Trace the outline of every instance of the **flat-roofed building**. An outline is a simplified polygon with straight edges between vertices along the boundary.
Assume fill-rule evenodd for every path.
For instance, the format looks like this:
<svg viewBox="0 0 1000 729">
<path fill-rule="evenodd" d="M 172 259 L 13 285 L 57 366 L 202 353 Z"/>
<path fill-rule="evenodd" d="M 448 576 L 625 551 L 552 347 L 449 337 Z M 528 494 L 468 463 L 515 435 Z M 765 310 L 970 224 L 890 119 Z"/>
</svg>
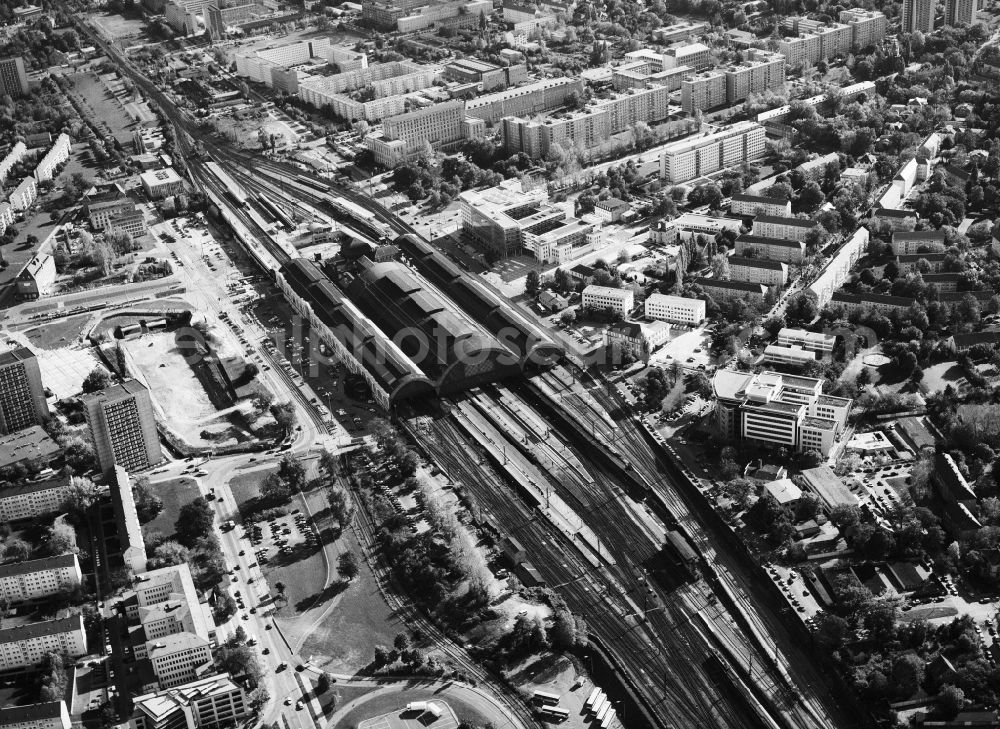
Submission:
<svg viewBox="0 0 1000 729">
<path fill-rule="evenodd" d="M 814 352 L 806 350 L 799 346 L 785 346 L 772 344 L 766 346 L 764 352 L 764 361 L 773 364 L 780 364 L 801 367 L 816 361 L 816 356 Z"/>
<path fill-rule="evenodd" d="M 663 221 L 662 229 L 655 231 L 655 238 L 658 242 L 669 245 L 681 241 L 688 241 L 697 238 L 700 234 L 710 238 L 724 231 L 729 231 L 738 235 L 743 227 L 742 219 L 733 217 L 690 213 L 685 213 L 671 221 Z M 652 230 L 650 239 L 654 238 Z"/>
<path fill-rule="evenodd" d="M 813 332 L 803 329 L 784 327 L 779 331 L 777 338 L 777 345 L 785 347 L 798 347 L 822 354 L 832 354 L 836 341 L 836 336 L 820 332 Z"/>
<path fill-rule="evenodd" d="M 146 171 L 139 174 L 142 186 L 148 196 L 154 200 L 159 200 L 167 197 L 185 192 L 185 184 L 183 179 L 171 166 L 163 169 Z"/>
<path fill-rule="evenodd" d="M 735 251 L 736 255 L 755 256 L 783 262 L 801 264 L 805 258 L 805 243 L 801 240 L 774 238 L 749 234 L 739 236 L 736 240 Z"/>
<path fill-rule="evenodd" d="M 859 499 L 833 470 L 828 466 L 822 465 L 817 467 L 803 470 L 801 474 L 809 490 L 813 492 L 819 499 L 825 510 L 829 512 L 838 506 L 859 506 Z"/>
<path fill-rule="evenodd" d="M 162 456 L 149 390 L 137 380 L 131 379 L 83 398 L 86 419 L 91 430 L 100 467 L 107 474 L 117 465 L 121 465 L 130 472 L 143 470 L 160 462 Z"/>
<path fill-rule="evenodd" d="M 32 426 L 13 433 L 0 436 L 0 468 L 17 464 L 29 460 L 46 466 L 60 454 L 60 448 L 42 426 Z M 0 508 L 0 521 L 6 520 L 2 515 L 2 508 Z"/>
<path fill-rule="evenodd" d="M 17 605 L 41 600 L 81 584 L 82 575 L 76 554 L 71 553 L 63 555 L 10 563 L 0 565 L 0 597 L 7 605 Z"/>
<path fill-rule="evenodd" d="M 699 286 L 705 294 L 709 296 L 715 301 L 726 301 L 736 299 L 744 299 L 751 303 L 759 305 L 764 303 L 769 288 L 762 284 L 700 277 L 695 279 L 691 282 Z"/>
<path fill-rule="evenodd" d="M 976 0 L 946 0 L 945 24 L 951 26 L 971 26 L 976 22 L 977 16 L 977 4 Z"/>
<path fill-rule="evenodd" d="M 188 564 L 178 564 L 139 574 L 132 590 L 134 595 L 128 594 L 124 602 L 126 615 L 132 621 L 139 621 L 146 630 L 146 638 L 150 640 L 177 633 L 190 633 L 209 642 L 215 641 L 214 625 L 207 615 L 204 606 L 200 603 Z"/>
<path fill-rule="evenodd" d="M 33 519 L 57 512 L 73 487 L 72 480 L 78 477 L 57 476 L 53 478 L 23 481 L 0 488 L 0 521 L 13 522 Z"/>
<path fill-rule="evenodd" d="M 194 681 L 213 669 L 211 646 L 207 640 L 188 632 L 182 632 L 165 636 L 156 640 L 147 642 L 146 651 L 160 690 L 167 689 Z"/>
<path fill-rule="evenodd" d="M 829 301 L 832 294 L 846 282 L 852 269 L 865 253 L 868 247 L 869 233 L 865 227 L 859 227 L 850 238 L 845 241 L 823 267 L 804 293 L 815 300 L 818 307 L 822 307 Z"/>
<path fill-rule="evenodd" d="M 772 372 L 751 373 L 722 369 L 717 372 L 713 380 L 716 402 L 716 420 L 720 433 L 727 438 L 756 441 L 772 445 L 782 445 L 801 451 L 817 450 L 823 456 L 828 455 L 845 426 L 852 400 L 832 397 L 822 394 L 823 380 Z"/>
<path fill-rule="evenodd" d="M 0 671 L 5 671 L 36 666 L 49 653 L 57 653 L 68 659 L 73 660 L 87 654 L 87 644 L 82 615 L 76 614 L 65 618 L 38 622 L 0 629 Z"/>
<path fill-rule="evenodd" d="M 795 169 L 803 175 L 803 179 L 817 181 L 825 176 L 829 165 L 833 164 L 837 164 L 837 176 L 839 179 L 839 154 L 832 152 L 827 154 L 817 156 L 798 165 Z"/>
<path fill-rule="evenodd" d="M 687 66 L 697 70 L 707 69 L 713 65 L 712 51 L 709 47 L 701 43 L 694 43 L 667 49 L 663 55 L 664 68 L 675 68 L 681 66 Z"/>
<path fill-rule="evenodd" d="M 251 714 L 244 689 L 230 678 L 229 674 L 217 674 L 181 685 L 169 690 L 138 696 L 133 699 L 133 711 L 129 724 L 132 729 L 209 729 L 240 723 Z"/>
<path fill-rule="evenodd" d="M 650 319 L 696 325 L 704 321 L 706 317 L 706 305 L 704 300 L 677 296 L 654 293 L 645 300 L 644 307 L 645 316 Z"/>
<path fill-rule="evenodd" d="M 65 701 L 59 700 L 20 706 L 8 706 L 0 709 L 0 729 L 71 729 L 72 724 Z"/>
<path fill-rule="evenodd" d="M 39 367 L 34 353 L 26 347 L 19 347 L 0 353 L 0 433 L 7 434 L 35 425 L 41 425 L 49 418 L 49 412 Z"/>
<path fill-rule="evenodd" d="M 903 0 L 902 7 L 902 18 L 901 27 L 903 32 L 911 33 L 917 31 L 924 33 L 932 33 L 934 29 L 936 9 L 937 3 L 933 0 Z"/>
<path fill-rule="evenodd" d="M 886 16 L 878 11 L 867 10 L 862 8 L 853 8 L 839 12 L 839 22 L 848 24 L 852 29 L 852 45 L 855 50 L 862 50 L 880 44 L 885 37 L 888 24 Z"/>
<path fill-rule="evenodd" d="M 28 95 L 30 88 L 25 64 L 23 58 L 19 56 L 0 59 L 0 94 L 6 94 L 15 97 Z"/>
<path fill-rule="evenodd" d="M 730 211 L 734 214 L 746 217 L 762 215 L 791 217 L 791 202 L 786 198 L 779 198 L 753 194 L 739 193 L 733 195 L 731 199 Z"/>
<path fill-rule="evenodd" d="M 126 568 L 134 575 L 145 573 L 147 568 L 146 550 L 141 526 L 139 522 L 130 479 L 127 471 L 121 466 L 114 466 L 113 476 L 110 480 L 110 489 L 117 533 L 118 551 Z"/>
<path fill-rule="evenodd" d="M 468 100 L 465 109 L 466 115 L 482 119 L 490 125 L 495 124 L 505 117 L 527 116 L 547 112 L 565 105 L 572 94 L 583 94 L 583 79 L 570 77 L 550 78 Z"/>
<path fill-rule="evenodd" d="M 582 294 L 582 305 L 586 308 L 598 310 L 610 310 L 627 317 L 634 307 L 634 292 L 629 289 L 614 288 L 594 285 L 586 286 Z"/>
<path fill-rule="evenodd" d="M 367 136 L 366 145 L 373 153 L 377 162 L 389 167 L 395 166 L 420 154 L 429 143 L 434 150 L 446 150 L 465 139 L 464 113 L 464 102 L 456 99 L 388 118 L 384 121 L 381 133 Z"/>
<path fill-rule="evenodd" d="M 819 36 L 811 33 L 803 33 L 795 37 L 778 39 L 778 52 L 784 56 L 789 68 L 797 68 L 807 64 L 815 64 L 821 59 L 821 40 Z"/>
<path fill-rule="evenodd" d="M 681 85 L 682 108 L 686 113 L 691 114 L 698 110 L 705 110 L 724 105 L 727 99 L 726 75 L 716 71 L 706 71 L 701 73 L 689 76 L 682 80 Z"/>
<path fill-rule="evenodd" d="M 751 258 L 740 256 L 729 256 L 728 263 L 732 280 L 772 286 L 784 287 L 788 281 L 788 264 L 782 262 L 759 258 Z"/>
<path fill-rule="evenodd" d="M 752 232 L 754 236 L 804 241 L 810 231 L 817 226 L 817 221 L 781 216 L 759 215 L 754 218 Z"/>
<path fill-rule="evenodd" d="M 37 182 L 47 181 L 51 181 L 57 168 L 69 159 L 71 148 L 71 144 L 69 136 L 62 132 L 57 138 L 53 145 L 38 163 L 35 168 L 34 172 L 34 176 Z"/>
<path fill-rule="evenodd" d="M 726 80 L 726 103 L 731 105 L 747 99 L 751 94 L 761 93 L 769 89 L 775 91 L 782 89 L 786 80 L 785 67 L 785 58 L 780 54 L 754 49 L 750 49 L 747 60 L 727 67 L 723 70 Z"/>
<path fill-rule="evenodd" d="M 891 245 L 893 253 L 898 256 L 914 254 L 943 252 L 946 248 L 945 234 L 943 230 L 926 230 L 924 231 L 895 231 L 892 235 Z"/>
<path fill-rule="evenodd" d="M 665 146 L 660 155 L 660 176 L 669 182 L 679 184 L 716 171 L 758 159 L 765 154 L 765 132 L 763 127 L 754 122 L 740 122 L 727 128 L 705 135 L 687 139 Z"/>
</svg>

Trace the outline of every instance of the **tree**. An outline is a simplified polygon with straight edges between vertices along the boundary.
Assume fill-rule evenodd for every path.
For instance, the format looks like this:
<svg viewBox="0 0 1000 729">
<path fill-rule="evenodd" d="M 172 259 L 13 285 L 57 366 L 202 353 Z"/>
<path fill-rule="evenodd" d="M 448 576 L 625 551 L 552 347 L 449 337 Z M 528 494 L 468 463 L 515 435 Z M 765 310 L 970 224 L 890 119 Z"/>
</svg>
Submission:
<svg viewBox="0 0 1000 729">
<path fill-rule="evenodd" d="M 357 575 L 359 571 L 359 566 L 356 558 L 353 552 L 346 552 L 341 554 L 338 560 L 338 572 L 348 582 L 352 581 Z"/>
<path fill-rule="evenodd" d="M 111 385 L 111 375 L 103 368 L 98 366 L 91 370 L 84 380 L 82 386 L 83 393 L 91 393 L 98 392 L 105 389 Z"/>
<path fill-rule="evenodd" d="M 257 686 L 248 696 L 248 704 L 251 710 L 255 714 L 260 714 L 263 710 L 270 698 L 268 691 L 264 686 Z"/>
<path fill-rule="evenodd" d="M 324 694 L 329 690 L 331 682 L 329 676 L 326 672 L 321 672 L 316 681 L 315 691 L 316 695 L 320 695 Z"/>
<path fill-rule="evenodd" d="M 90 510 L 100 497 L 101 489 L 89 479 L 80 477 L 73 477 L 61 504 L 61 508 L 75 524 L 82 524 Z"/>
<path fill-rule="evenodd" d="M 238 625 L 235 631 L 232 639 L 235 644 L 241 644 L 246 642 L 247 638 L 247 634 L 245 630 L 242 625 Z"/>
<path fill-rule="evenodd" d="M 175 524 L 175 535 L 179 543 L 190 548 L 194 547 L 203 536 L 212 532 L 214 521 L 214 513 L 210 504 L 201 496 L 180 508 L 178 518 Z"/>
<path fill-rule="evenodd" d="M 813 181 L 809 181 L 804 185 L 799 194 L 798 201 L 800 206 L 807 212 L 812 213 L 824 202 L 825 196 L 821 188 L 817 182 Z"/>
<path fill-rule="evenodd" d="M 133 496 L 137 514 L 140 524 L 145 524 L 155 519 L 161 512 L 163 508 L 163 503 L 159 496 L 153 492 L 148 476 L 140 476 L 136 480 L 133 486 Z"/>
<path fill-rule="evenodd" d="M 410 644 L 409 639 L 405 632 L 401 632 L 395 636 L 393 645 L 397 652 L 402 653 L 410 648 Z"/>
<path fill-rule="evenodd" d="M 574 323 L 576 319 L 576 315 L 574 309 L 565 309 L 560 315 L 560 321 L 566 326 L 570 326 Z"/>
<path fill-rule="evenodd" d="M 353 505 L 347 492 L 337 484 L 331 484 L 327 489 L 326 495 L 331 510 L 331 514 L 341 530 L 347 527 L 350 523 L 353 517 L 354 509 Z"/>
<path fill-rule="evenodd" d="M 540 289 L 540 273 L 536 270 L 533 269 L 528 271 L 525 282 L 526 292 L 532 296 L 537 295 Z"/>
<path fill-rule="evenodd" d="M 166 540 L 155 547 L 149 561 L 149 565 L 150 569 L 159 568 L 181 564 L 188 563 L 191 558 L 190 550 L 186 547 L 174 540 Z"/>
<path fill-rule="evenodd" d="M 28 559 L 31 554 L 31 546 L 24 540 L 17 537 L 11 537 L 7 539 L 4 548 L 3 556 L 5 562 L 22 562 Z"/>
<path fill-rule="evenodd" d="M 413 476 L 419 463 L 419 457 L 413 449 L 409 449 L 399 458 L 399 468 L 404 477 Z"/>
<path fill-rule="evenodd" d="M 553 625 L 550 632 L 550 637 L 554 648 L 558 650 L 569 650 L 576 644 L 577 630 L 575 618 L 571 612 L 565 609 L 556 610 Z"/>
<path fill-rule="evenodd" d="M 963 690 L 952 685 L 945 685 L 940 690 L 938 696 L 938 702 L 942 712 L 947 719 L 952 719 L 964 708 L 965 700 L 965 694 Z"/>
<path fill-rule="evenodd" d="M 64 518 L 60 517 L 55 520 L 49 529 L 43 545 L 46 553 L 50 556 L 59 556 L 65 554 L 79 552 L 76 539 L 76 531 L 70 523 Z"/>
<path fill-rule="evenodd" d="M 910 653 L 899 656 L 893 661 L 891 673 L 891 682 L 895 693 L 902 698 L 908 698 L 914 695 L 922 682 L 924 675 L 924 660 L 915 654 Z"/>
<path fill-rule="evenodd" d="M 286 586 L 283 582 L 279 581 L 275 583 L 275 588 L 282 599 L 287 599 L 285 595 Z"/>
<path fill-rule="evenodd" d="M 249 646 L 243 645 L 232 646 L 224 645 L 215 652 L 216 663 L 221 671 L 229 673 L 235 677 L 246 676 L 247 685 L 254 689 L 258 687 L 263 674 L 254 652 Z"/>
<path fill-rule="evenodd" d="M 301 491 L 304 487 L 306 483 L 306 472 L 305 468 L 299 460 L 290 454 L 286 454 L 280 462 L 277 474 L 279 478 L 287 484 L 292 491 Z"/>
<path fill-rule="evenodd" d="M 278 403 L 271 405 L 270 409 L 271 413 L 274 418 L 277 425 L 286 432 L 290 431 L 296 424 L 296 417 L 294 405 L 289 401 L 284 403 Z"/>
</svg>

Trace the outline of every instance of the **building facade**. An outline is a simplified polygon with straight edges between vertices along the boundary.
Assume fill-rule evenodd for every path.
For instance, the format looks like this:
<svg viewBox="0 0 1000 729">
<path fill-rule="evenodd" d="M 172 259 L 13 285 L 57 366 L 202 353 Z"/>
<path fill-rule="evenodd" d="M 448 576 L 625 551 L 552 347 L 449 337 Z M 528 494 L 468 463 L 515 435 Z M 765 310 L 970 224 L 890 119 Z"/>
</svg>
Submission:
<svg viewBox="0 0 1000 729">
<path fill-rule="evenodd" d="M 976 22 L 977 16 L 977 0 L 946 0 L 945 24 L 952 26 L 971 26 Z"/>
<path fill-rule="evenodd" d="M 0 93 L 16 97 L 28 95 L 30 89 L 25 64 L 23 58 L 18 56 L 0 59 Z"/>
<path fill-rule="evenodd" d="M 810 230 L 814 229 L 817 224 L 814 220 L 810 220 L 781 216 L 757 215 L 753 222 L 752 235 L 767 238 L 773 238 L 804 241 Z"/>
<path fill-rule="evenodd" d="M 168 167 L 164 169 L 147 171 L 140 174 L 140 180 L 144 190 L 151 199 L 157 200 L 185 192 L 185 186 L 184 181 L 173 168 Z"/>
<path fill-rule="evenodd" d="M 758 159 L 765 154 L 765 132 L 763 127 L 753 122 L 740 122 L 726 129 L 669 145 L 660 154 L 660 176 L 669 182 L 677 184 L 730 167 Z"/>
<path fill-rule="evenodd" d="M 4 564 L 0 566 L 0 599 L 11 605 L 33 602 L 49 597 L 61 591 L 81 584 L 82 575 L 76 554 L 71 554 Z"/>
<path fill-rule="evenodd" d="M 249 716 L 250 712 L 244 689 L 233 681 L 228 674 L 218 674 L 187 683 L 170 690 L 136 697 L 133 701 L 133 713 L 129 722 L 131 729 L 211 729 L 224 726 L 238 725 Z"/>
<path fill-rule="evenodd" d="M 66 618 L 33 623 L 0 630 L 0 671 L 31 667 L 39 663 L 47 653 L 57 653 L 68 659 L 74 659 L 87 654 L 87 644 L 82 615 L 77 614 Z"/>
<path fill-rule="evenodd" d="M 212 651 L 208 641 L 191 633 L 183 632 L 165 636 L 157 640 L 147 642 L 146 650 L 160 689 L 167 689 L 196 680 L 212 667 Z"/>
<path fill-rule="evenodd" d="M 731 199 L 730 212 L 736 215 L 747 217 L 761 215 L 791 217 L 791 204 L 789 199 L 742 193 L 732 195 Z"/>
<path fill-rule="evenodd" d="M 100 467 L 107 474 L 117 465 L 123 466 L 129 472 L 139 471 L 159 463 L 162 458 L 151 399 L 147 388 L 136 380 L 132 379 L 84 398 L 84 403 L 86 418 L 91 430 Z"/>
<path fill-rule="evenodd" d="M 797 240 L 790 240 L 746 234 L 740 236 L 736 239 L 735 254 L 740 255 L 755 255 L 771 260 L 800 264 L 805 260 L 805 245 L 803 241 Z"/>
<path fill-rule="evenodd" d="M 629 289 L 622 289 L 593 285 L 585 287 L 582 293 L 582 306 L 597 310 L 610 310 L 623 316 L 627 316 L 634 307 L 634 292 Z"/>
<path fill-rule="evenodd" d="M 387 167 L 391 167 L 420 154 L 428 144 L 435 150 L 448 149 L 465 138 L 464 113 L 464 102 L 457 99 L 388 118 L 384 122 L 381 134 L 367 136 L 366 145 L 373 153 L 377 162 Z"/>
<path fill-rule="evenodd" d="M 20 482 L 0 489 L 0 520 L 7 522 L 14 522 L 32 519 L 57 512 L 73 487 L 72 479 L 77 477 L 66 477 L 60 476 L 55 478 Z"/>
<path fill-rule="evenodd" d="M 706 305 L 704 300 L 656 293 L 651 295 L 645 300 L 644 307 L 645 316 L 650 319 L 694 325 L 698 325 L 706 319 Z"/>
<path fill-rule="evenodd" d="M 936 2 L 932 0 L 903 0 L 902 7 L 902 23 L 901 28 L 903 32 L 911 33 L 917 31 L 924 33 L 931 33 L 934 29 Z"/>
<path fill-rule="evenodd" d="M 763 305 L 769 288 L 763 284 L 708 278 L 695 278 L 692 282 L 700 287 L 704 293 L 717 302 L 739 299 L 745 300 L 755 305 Z"/>
<path fill-rule="evenodd" d="M 836 341 L 836 336 L 818 332 L 812 332 L 802 329 L 783 327 L 779 332 L 777 338 L 777 345 L 785 347 L 798 347 L 824 355 L 832 354 Z"/>
<path fill-rule="evenodd" d="M 11 706 L 0 708 L 0 729 L 71 729 L 72 724 L 65 701 L 60 700 L 21 706 Z"/>
<path fill-rule="evenodd" d="M 789 272 L 787 263 L 758 258 L 749 258 L 741 256 L 729 256 L 728 261 L 732 280 L 766 285 L 783 287 L 787 284 Z"/>
<path fill-rule="evenodd" d="M 49 418 L 49 410 L 38 364 L 33 352 L 24 346 L 0 353 L 0 434 L 8 434 L 35 425 L 42 425 Z"/>
<path fill-rule="evenodd" d="M 705 110 L 724 105 L 727 99 L 727 76 L 719 71 L 706 71 L 683 79 L 681 85 L 682 108 L 686 113 L 691 114 L 698 110 Z"/>
</svg>

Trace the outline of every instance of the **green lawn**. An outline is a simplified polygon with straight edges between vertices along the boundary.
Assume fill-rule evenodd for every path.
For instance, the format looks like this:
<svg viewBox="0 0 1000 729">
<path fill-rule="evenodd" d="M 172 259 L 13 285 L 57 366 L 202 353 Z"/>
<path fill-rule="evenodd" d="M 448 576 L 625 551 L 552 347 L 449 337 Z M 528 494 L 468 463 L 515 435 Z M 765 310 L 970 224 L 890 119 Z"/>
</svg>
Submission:
<svg viewBox="0 0 1000 729">
<path fill-rule="evenodd" d="M 163 481 L 153 482 L 152 487 L 156 494 L 162 499 L 164 508 L 157 518 L 143 526 L 144 536 L 158 532 L 167 538 L 175 532 L 175 525 L 181 507 L 197 498 L 201 495 L 196 482 L 193 478 L 181 477 Z"/>
<path fill-rule="evenodd" d="M 229 484 L 238 507 L 242 512 L 243 505 L 252 499 L 258 496 L 261 484 L 265 481 L 268 476 L 277 471 L 277 467 L 257 470 L 237 475 L 230 479 Z"/>
<path fill-rule="evenodd" d="M 81 335 L 84 326 L 89 317 L 88 315 L 80 315 L 54 320 L 43 325 L 26 331 L 25 333 L 31 344 L 41 349 L 51 350 L 66 347 Z"/>
</svg>

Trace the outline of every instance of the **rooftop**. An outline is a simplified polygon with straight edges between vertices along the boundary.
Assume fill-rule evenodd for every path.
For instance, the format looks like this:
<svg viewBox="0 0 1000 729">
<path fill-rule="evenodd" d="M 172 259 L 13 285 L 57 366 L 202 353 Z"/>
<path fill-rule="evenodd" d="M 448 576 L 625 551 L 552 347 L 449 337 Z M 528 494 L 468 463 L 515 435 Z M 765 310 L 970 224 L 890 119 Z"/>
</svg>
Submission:
<svg viewBox="0 0 1000 729">
<path fill-rule="evenodd" d="M 0 708 L 0 726 L 5 726 L 21 724 L 59 718 L 65 710 L 65 704 L 61 701 L 46 702 L 21 706 L 9 706 Z"/>
<path fill-rule="evenodd" d="M 51 570 L 69 568 L 78 564 L 76 554 L 70 553 L 63 555 L 4 564 L 0 565 L 0 579 L 7 577 Z"/>
<path fill-rule="evenodd" d="M 74 631 L 83 631 L 83 622 L 81 614 L 78 613 L 64 618 L 16 626 L 0 630 L 0 643 L 9 643 Z"/>
<path fill-rule="evenodd" d="M 758 222 L 791 226 L 796 227 L 811 228 L 817 225 L 816 221 L 782 216 L 759 215 L 754 218 L 754 222 Z"/>
<path fill-rule="evenodd" d="M 4 436 L 0 436 L 0 467 L 35 458 L 45 461 L 50 460 L 61 451 L 56 443 L 41 426 L 36 425 Z M 0 498 L 52 487 L 37 487 L 37 482 L 26 482 L 0 490 Z"/>
</svg>

